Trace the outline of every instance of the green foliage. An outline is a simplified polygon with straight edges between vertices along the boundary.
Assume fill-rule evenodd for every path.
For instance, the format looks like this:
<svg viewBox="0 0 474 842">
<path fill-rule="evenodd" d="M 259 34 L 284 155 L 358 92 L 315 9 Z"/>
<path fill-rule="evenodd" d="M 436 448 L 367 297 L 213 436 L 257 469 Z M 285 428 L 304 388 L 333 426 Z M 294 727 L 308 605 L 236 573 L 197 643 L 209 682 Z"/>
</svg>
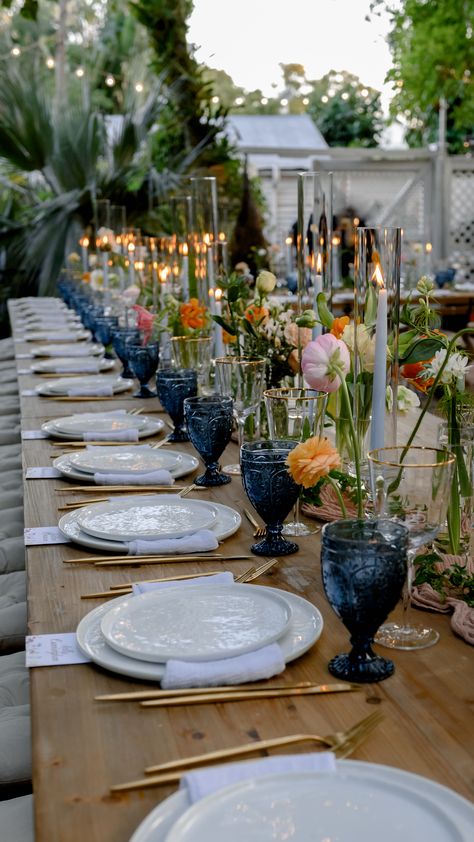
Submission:
<svg viewBox="0 0 474 842">
<path fill-rule="evenodd" d="M 470 607 L 474 607 L 474 575 L 470 573 L 468 567 L 455 562 L 450 568 L 440 570 L 439 566 L 441 559 L 436 553 L 427 553 L 416 557 L 414 561 L 415 569 L 414 585 L 420 585 L 427 582 L 440 596 L 443 603 L 448 596 L 465 601 Z"/>
<path fill-rule="evenodd" d="M 380 93 L 363 85 L 359 78 L 349 73 L 338 73 L 331 71 L 319 80 L 312 82 L 312 91 L 309 95 L 308 112 L 311 116 L 330 146 L 349 146 L 376 147 L 383 127 Z"/>
<path fill-rule="evenodd" d="M 393 59 L 393 67 L 386 80 L 393 82 L 396 93 L 391 105 L 391 112 L 394 116 L 403 115 L 408 123 L 407 141 L 412 146 L 420 146 L 437 140 L 439 102 L 443 96 L 448 104 L 447 133 L 448 150 L 453 154 L 465 152 L 473 138 L 474 114 L 474 90 L 472 72 L 474 64 L 474 43 L 473 32 L 474 9 L 472 0 L 404 0 L 395 6 L 391 0 L 375 0 L 372 5 L 376 13 L 382 7 L 390 13 L 392 26 L 389 38 Z"/>
</svg>

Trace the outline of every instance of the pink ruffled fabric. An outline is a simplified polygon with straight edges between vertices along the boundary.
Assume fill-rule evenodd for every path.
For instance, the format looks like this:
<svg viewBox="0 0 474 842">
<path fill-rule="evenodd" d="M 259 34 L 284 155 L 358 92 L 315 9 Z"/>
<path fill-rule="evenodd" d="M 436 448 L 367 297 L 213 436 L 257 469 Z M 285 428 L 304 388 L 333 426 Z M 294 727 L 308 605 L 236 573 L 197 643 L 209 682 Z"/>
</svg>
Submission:
<svg viewBox="0 0 474 842">
<path fill-rule="evenodd" d="M 413 588 L 411 598 L 412 604 L 423 609 L 447 614 L 452 612 L 451 625 L 453 632 L 471 645 L 474 645 L 474 608 L 469 607 L 465 601 L 452 597 L 448 597 L 443 601 L 438 593 L 426 582 Z M 438 566 L 440 571 L 448 568 L 455 563 L 462 563 L 462 557 L 453 555 L 445 554 L 440 557 L 440 561 Z M 472 559 L 468 564 L 471 571 L 474 565 Z"/>
<path fill-rule="evenodd" d="M 312 517 L 325 522 L 331 522 L 342 518 L 341 508 L 333 488 L 329 485 L 325 484 L 322 488 L 320 496 L 322 501 L 322 506 L 317 506 L 310 504 L 303 504 L 302 511 L 306 516 Z M 343 494 L 344 502 L 346 506 L 348 518 L 356 517 L 357 513 L 356 507 L 347 494 Z"/>
</svg>

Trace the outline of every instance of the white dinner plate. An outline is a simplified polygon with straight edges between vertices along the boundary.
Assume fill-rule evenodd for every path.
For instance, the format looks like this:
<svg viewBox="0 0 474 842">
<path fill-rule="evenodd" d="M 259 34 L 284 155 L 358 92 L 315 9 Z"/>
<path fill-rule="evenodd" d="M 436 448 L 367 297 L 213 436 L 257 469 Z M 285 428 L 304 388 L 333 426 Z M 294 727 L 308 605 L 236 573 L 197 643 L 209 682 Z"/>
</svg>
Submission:
<svg viewBox="0 0 474 842">
<path fill-rule="evenodd" d="M 66 440 L 83 441 L 83 433 L 63 433 L 56 429 L 52 420 L 41 424 L 41 429 L 51 437 L 60 440 Z M 146 419 L 146 424 L 142 429 L 138 430 L 138 435 L 139 439 L 145 438 L 156 434 L 163 430 L 164 426 L 164 422 L 161 420 L 143 416 L 138 417 Z M 198 463 L 198 460 L 196 460 L 196 467 Z"/>
<path fill-rule="evenodd" d="M 110 552 L 118 554 L 127 554 L 127 545 L 123 542 L 101 539 L 88 535 L 81 530 L 77 521 L 80 514 L 80 509 L 65 514 L 60 520 L 58 526 L 61 533 L 70 541 L 85 547 L 98 550 L 102 552 Z M 241 516 L 236 510 L 218 503 L 214 503 L 217 513 L 217 519 L 212 529 L 218 541 L 222 541 L 234 534 L 239 528 L 241 524 Z"/>
<path fill-rule="evenodd" d="M 194 585 L 161 589 L 130 597 L 119 605 L 111 607 L 101 620 L 101 630 L 109 646 L 123 654 L 142 660 L 160 663 L 175 659 L 197 662 L 236 657 L 259 649 L 276 641 L 287 632 L 291 619 L 291 609 L 287 601 L 273 589 L 262 591 L 253 585 L 239 583 L 234 585 L 210 584 L 205 587 Z"/>
<path fill-rule="evenodd" d="M 393 767 L 351 760 L 336 760 L 336 773 L 322 773 L 314 776 L 312 826 L 304 842 L 321 842 L 325 839 L 355 842 L 393 842 L 420 842 L 424 840 L 450 842 L 467 842 L 471 839 L 474 819 L 474 808 L 469 802 L 450 789 L 426 778 Z M 129 842 L 163 842 L 174 839 L 170 833 L 191 809 L 187 789 L 181 789 L 155 807 L 135 831 Z M 268 836 L 264 838 L 279 842 L 285 839 L 297 842 L 296 827 L 278 826 L 275 808 L 275 822 L 267 828 Z M 335 821 L 340 822 L 345 815 L 349 826 L 345 835 L 337 836 L 335 828 L 325 834 L 320 819 L 336 813 L 336 805 L 341 810 Z M 403 806 L 392 821 L 380 808 L 379 793 L 399 799 Z M 335 802 L 322 803 L 322 795 L 329 778 L 335 791 Z M 358 834 L 358 823 L 370 815 L 375 820 L 366 834 Z M 354 795 L 365 791 L 365 803 L 368 803 L 367 813 L 361 811 Z M 229 840 L 228 829 L 232 829 L 231 815 L 223 839 Z M 435 824 L 436 834 L 431 838 L 426 830 Z M 254 840 L 247 833 L 247 826 L 240 840 Z M 212 837 L 203 836 L 198 839 L 211 842 Z M 242 802 L 242 815 L 245 816 L 246 802 Z M 347 800 L 341 805 L 343 793 Z M 428 817 L 422 808 L 427 807 Z M 222 790 L 219 795 L 229 790 Z"/>
<path fill-rule="evenodd" d="M 31 368 L 34 373 L 54 374 L 69 373 L 77 373 L 82 374 L 109 371 L 114 368 L 115 361 L 111 359 L 87 357 L 78 358 L 70 357 L 62 357 L 57 358 L 48 358 L 32 364 Z"/>
<path fill-rule="evenodd" d="M 125 412 L 90 412 L 88 413 L 78 413 L 74 415 L 51 420 L 51 422 L 57 431 L 70 435 L 81 435 L 92 432 L 113 433 L 137 429 L 140 430 L 146 426 L 148 419 L 144 416 L 132 416 Z"/>
<path fill-rule="evenodd" d="M 123 655 L 109 647 L 101 631 L 101 620 L 112 606 L 118 605 L 130 597 L 121 597 L 98 606 L 87 614 L 79 623 L 76 634 L 78 645 L 84 655 L 100 666 L 113 672 L 133 678 L 158 682 L 164 675 L 164 665 L 139 660 Z M 323 629 L 323 618 L 317 608 L 303 598 L 285 591 L 277 591 L 290 605 L 292 613 L 289 629 L 279 641 L 285 664 L 301 656 L 310 649 L 319 638 Z M 261 590 L 275 590 L 258 585 Z"/>
<path fill-rule="evenodd" d="M 125 542 L 137 540 L 149 540 L 167 538 L 177 538 L 192 534 L 200 530 L 211 528 L 217 517 L 217 511 L 212 503 L 205 501 L 183 498 L 176 494 L 161 494 L 144 498 L 137 497 L 126 500 L 112 501 L 82 507 L 78 521 L 79 526 L 82 531 L 92 536 L 110 540 L 116 540 Z"/>
<path fill-rule="evenodd" d="M 32 348 L 32 354 L 36 357 L 64 357 L 66 353 L 68 356 L 92 356 L 103 355 L 105 350 L 104 346 L 99 343 L 89 343 L 85 342 L 72 346 L 68 347 L 66 352 L 64 344 L 45 344 Z"/>
<path fill-rule="evenodd" d="M 52 339 L 56 342 L 65 343 L 82 341 L 90 339 L 91 335 L 90 331 L 78 329 L 61 330 L 56 326 L 52 335 L 52 330 L 30 332 L 25 334 L 24 340 L 28 342 L 32 341 L 47 342 Z"/>
<path fill-rule="evenodd" d="M 98 472 L 110 474 L 130 474 L 131 477 L 163 469 L 170 471 L 178 467 L 181 461 L 179 453 L 169 450 L 153 450 L 145 446 L 131 447 L 121 447 L 117 448 L 105 447 L 97 451 L 86 450 L 82 452 L 68 455 L 70 464 L 86 474 L 94 474 Z"/>
<path fill-rule="evenodd" d="M 67 378 L 63 378 L 53 381 L 49 381 L 36 387 L 37 394 L 51 397 L 58 396 L 67 396 L 69 392 L 75 389 L 81 389 L 81 397 L 87 399 L 88 395 L 94 396 L 100 389 L 107 390 L 111 387 L 113 394 L 118 394 L 131 389 L 134 385 L 133 379 L 124 379 L 116 375 L 102 375 L 101 374 L 84 377 L 78 377 L 71 380 Z"/>
<path fill-rule="evenodd" d="M 197 469 L 199 462 L 197 458 L 186 453 L 177 451 L 166 451 L 162 448 L 154 453 L 167 454 L 173 456 L 176 461 L 173 467 L 169 469 L 171 474 L 175 479 L 186 476 Z M 53 461 L 53 466 L 68 480 L 77 480 L 83 483 L 89 483 L 93 480 L 91 474 L 81 471 L 72 464 L 70 460 L 71 454 L 64 454 Z M 119 448 L 108 446 L 102 450 L 111 450 L 115 453 Z M 123 450 L 129 452 L 132 445 L 122 445 Z M 139 486 L 142 488 L 147 486 Z"/>
</svg>

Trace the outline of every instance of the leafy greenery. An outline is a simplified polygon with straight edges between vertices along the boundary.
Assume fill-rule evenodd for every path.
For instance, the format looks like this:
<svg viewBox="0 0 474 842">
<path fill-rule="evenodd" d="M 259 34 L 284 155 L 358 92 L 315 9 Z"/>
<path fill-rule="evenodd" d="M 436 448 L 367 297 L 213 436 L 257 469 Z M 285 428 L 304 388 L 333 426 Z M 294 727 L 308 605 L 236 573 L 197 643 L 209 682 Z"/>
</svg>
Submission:
<svg viewBox="0 0 474 842">
<path fill-rule="evenodd" d="M 384 124 L 382 113 L 380 92 L 363 85 L 359 78 L 347 72 L 341 73 L 331 71 L 319 80 L 312 82 L 312 90 L 309 94 L 308 112 L 330 146 L 343 146 L 376 147 Z"/>
<path fill-rule="evenodd" d="M 448 103 L 447 132 L 448 149 L 452 153 L 465 152 L 474 140 L 474 91 L 472 71 L 474 65 L 473 10 L 472 0 L 405 0 L 395 4 L 391 0 L 374 0 L 372 7 L 376 14 L 382 8 L 389 12 L 392 26 L 389 39 L 394 65 L 386 79 L 393 82 L 396 92 L 391 104 L 391 112 L 394 116 L 403 115 L 408 123 L 407 142 L 412 146 L 421 146 L 438 140 L 438 116 L 440 99 L 444 97 Z"/>
<path fill-rule="evenodd" d="M 446 569 L 440 569 L 440 557 L 435 553 L 428 553 L 417 556 L 414 560 L 415 572 L 414 585 L 417 586 L 427 582 L 439 595 L 444 603 L 449 596 L 465 601 L 470 607 L 474 607 L 474 574 L 469 571 L 468 567 L 457 563 Z"/>
</svg>

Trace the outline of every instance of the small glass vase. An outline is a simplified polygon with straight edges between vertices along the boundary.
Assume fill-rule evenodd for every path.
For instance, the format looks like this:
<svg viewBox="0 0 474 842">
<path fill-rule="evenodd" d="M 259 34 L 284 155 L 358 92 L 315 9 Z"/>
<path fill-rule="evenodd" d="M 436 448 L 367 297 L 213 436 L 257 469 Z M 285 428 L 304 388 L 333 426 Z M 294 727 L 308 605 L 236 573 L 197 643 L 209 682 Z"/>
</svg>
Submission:
<svg viewBox="0 0 474 842">
<path fill-rule="evenodd" d="M 406 575 L 407 528 L 386 518 L 369 521 L 345 519 L 323 526 L 321 558 L 322 579 L 326 596 L 332 608 L 350 632 L 352 648 L 350 653 L 338 655 L 331 660 L 328 666 L 330 673 L 340 679 L 353 682 L 368 683 L 381 681 L 393 674 L 394 662 L 376 654 L 372 649 L 375 633 L 399 600 Z"/>
<path fill-rule="evenodd" d="M 447 517 L 447 521 L 438 534 L 435 545 L 441 552 L 461 556 L 466 564 L 474 554 L 474 423 L 462 424 L 452 428 L 448 422 L 443 422 L 440 426 L 438 433 L 438 440 L 439 446 L 454 453 L 456 458 Z"/>
</svg>

